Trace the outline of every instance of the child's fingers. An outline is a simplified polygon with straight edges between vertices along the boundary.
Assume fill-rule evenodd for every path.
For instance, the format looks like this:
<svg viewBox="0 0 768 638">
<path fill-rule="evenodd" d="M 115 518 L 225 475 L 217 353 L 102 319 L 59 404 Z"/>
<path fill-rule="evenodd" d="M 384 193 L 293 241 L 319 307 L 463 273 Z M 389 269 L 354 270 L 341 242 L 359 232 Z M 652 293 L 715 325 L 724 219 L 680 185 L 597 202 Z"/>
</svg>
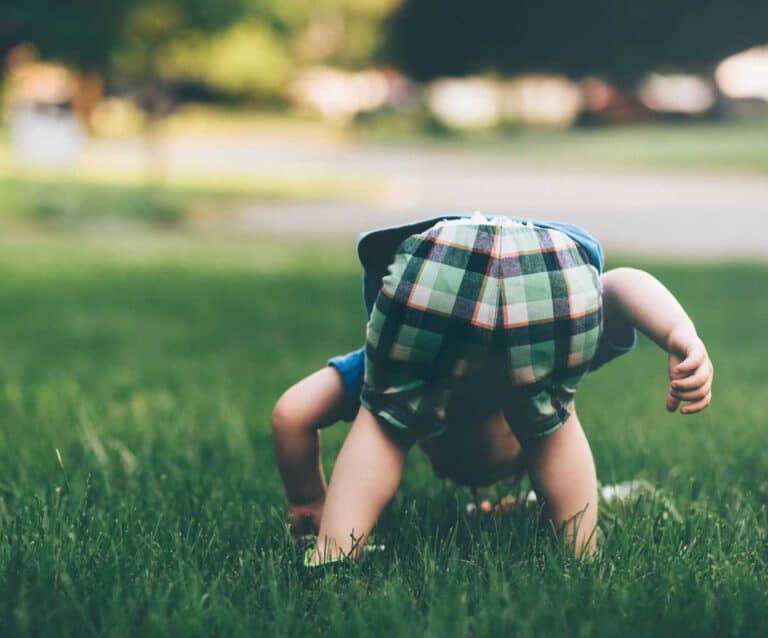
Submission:
<svg viewBox="0 0 768 638">
<path fill-rule="evenodd" d="M 707 364 L 700 366 L 694 373 L 687 377 L 673 380 L 671 384 L 673 391 L 687 391 L 695 389 L 705 384 L 711 378 L 711 365 Z"/>
<path fill-rule="evenodd" d="M 707 379 L 704 384 L 691 390 L 676 390 L 673 382 L 672 387 L 672 393 L 675 397 L 684 401 L 697 401 L 708 395 L 712 389 L 712 379 Z"/>
<path fill-rule="evenodd" d="M 668 391 L 666 401 L 666 409 L 670 412 L 675 412 L 680 404 L 680 400 L 673 395 L 671 391 Z"/>
<path fill-rule="evenodd" d="M 706 351 L 702 343 L 693 346 L 687 354 L 686 358 L 674 368 L 674 372 L 678 374 L 690 373 L 700 367 L 707 357 Z"/>
<path fill-rule="evenodd" d="M 698 401 L 694 403 L 689 404 L 682 407 L 681 413 L 687 415 L 699 412 L 704 409 L 710 405 L 712 398 L 712 394 L 710 390 L 705 397 Z"/>
<path fill-rule="evenodd" d="M 711 382 L 706 382 L 703 386 L 687 391 L 673 390 L 672 394 L 678 399 L 685 401 L 695 401 L 704 398 L 711 390 Z"/>
</svg>

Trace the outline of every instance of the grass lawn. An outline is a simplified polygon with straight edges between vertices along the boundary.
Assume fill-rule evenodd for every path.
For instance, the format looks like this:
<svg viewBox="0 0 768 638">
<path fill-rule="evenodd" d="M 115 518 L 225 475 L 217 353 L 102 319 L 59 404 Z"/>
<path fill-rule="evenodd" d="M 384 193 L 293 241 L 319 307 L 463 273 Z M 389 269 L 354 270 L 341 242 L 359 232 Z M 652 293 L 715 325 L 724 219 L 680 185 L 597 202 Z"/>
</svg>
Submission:
<svg viewBox="0 0 768 638">
<path fill-rule="evenodd" d="M 412 123 L 373 123 L 364 130 L 365 137 L 372 142 L 389 145 L 416 144 L 440 149 L 497 154 L 513 163 L 528 166 L 587 169 L 636 169 L 658 171 L 699 172 L 756 175 L 768 175 L 768 120 L 758 119 L 752 121 L 710 122 L 650 123 L 611 125 L 565 129 L 516 129 L 451 136 L 427 138 L 412 129 Z"/>
<path fill-rule="evenodd" d="M 380 194 L 381 186 L 378 180 L 351 176 L 324 177 L 296 172 L 221 174 L 212 167 L 208 173 L 168 171 L 163 175 L 141 170 L 122 170 L 108 166 L 73 166 L 65 169 L 30 167 L 16 161 L 8 144 L 4 143 L 0 134 L 0 224 L 8 219 L 25 223 L 70 226 L 123 222 L 169 227 L 180 224 L 194 216 L 213 216 L 228 212 L 243 202 L 291 201 L 295 202 L 324 200 L 366 202 Z"/>
<path fill-rule="evenodd" d="M 590 563 L 567 559 L 530 511 L 519 511 L 502 520 L 480 521 L 464 513 L 465 491 L 432 478 L 425 460 L 413 453 L 400 492 L 375 531 L 389 551 L 362 564 L 345 583 L 332 578 L 305 590 L 291 566 L 295 556 L 282 522 L 284 500 L 272 457 L 269 424 L 271 406 L 284 387 L 323 364 L 329 355 L 358 347 L 365 333 L 359 278 L 351 246 L 315 243 L 305 246 L 265 240 L 196 240 L 177 235 L 109 238 L 4 234 L 0 243 L 0 635 L 79 636 L 542 636 L 764 635 L 768 601 L 767 497 L 768 431 L 763 400 L 768 390 L 764 317 L 768 316 L 767 270 L 764 265 L 647 266 L 675 291 L 696 319 L 718 369 L 714 404 L 706 414 L 688 418 L 664 413 L 665 360 L 655 346 L 643 341 L 638 351 L 588 378 L 579 394 L 580 411 L 603 483 L 642 477 L 663 489 L 683 516 L 681 524 L 665 516 L 659 504 L 647 499 L 604 521 L 605 541 L 602 553 Z M 329 431 L 323 453 L 329 469 L 346 427 Z"/>
<path fill-rule="evenodd" d="M 147 182 L 136 176 L 126 180 L 114 175 L 76 175 L 64 173 L 27 172 L 16 169 L 3 169 L 0 163 L 0 220 L 8 218 L 41 224 L 74 225 L 104 222 L 129 222 L 167 227 L 176 225 L 193 215 L 213 215 L 229 211 L 239 203 L 250 201 L 291 201 L 336 199 L 365 201 L 376 187 L 364 181 L 352 179 L 328 180 L 310 177 L 255 176 L 247 180 L 239 179 L 208 180 L 201 178 L 179 178 L 156 182 Z"/>
<path fill-rule="evenodd" d="M 287 114 L 273 114 L 190 107 L 169 118 L 164 127 L 168 135 L 214 134 L 224 136 L 282 136 L 289 139 L 336 141 L 351 140 L 373 146 L 413 147 L 500 155 L 516 164 L 557 168 L 650 170 L 654 171 L 705 172 L 756 175 L 768 175 L 768 119 L 763 116 L 745 120 L 658 122 L 632 123 L 562 129 L 513 127 L 461 134 L 428 135 L 420 118 L 413 116 L 382 116 L 364 119 L 355 126 L 345 128 L 339 125 Z"/>
</svg>

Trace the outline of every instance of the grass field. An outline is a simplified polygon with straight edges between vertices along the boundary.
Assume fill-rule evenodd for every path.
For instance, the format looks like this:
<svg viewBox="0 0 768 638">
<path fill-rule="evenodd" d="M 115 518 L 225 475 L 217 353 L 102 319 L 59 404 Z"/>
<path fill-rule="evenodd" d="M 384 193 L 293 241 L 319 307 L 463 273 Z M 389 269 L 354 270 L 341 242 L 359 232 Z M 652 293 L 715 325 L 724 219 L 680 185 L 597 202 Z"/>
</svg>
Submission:
<svg viewBox="0 0 768 638">
<path fill-rule="evenodd" d="M 176 226 L 193 216 L 214 216 L 229 212 L 239 204 L 249 201 L 293 201 L 334 199 L 364 201 L 377 187 L 363 180 L 327 180 L 315 178 L 263 176 L 217 180 L 189 177 L 158 181 L 145 181 L 140 175 L 121 180 L 115 175 L 91 175 L 22 171 L 15 167 L 3 167 L 0 161 L 0 221 L 14 220 L 61 227 L 121 222 L 164 227 Z"/>
<path fill-rule="evenodd" d="M 372 147 L 383 146 L 427 148 L 474 153 L 498 154 L 512 162 L 527 166 L 588 169 L 614 169 L 764 175 L 768 172 L 768 119 L 760 117 L 719 121 L 696 120 L 673 122 L 645 122 L 573 127 L 568 129 L 511 127 L 464 133 L 442 131 L 439 135 L 430 134 L 419 117 L 401 115 L 367 118 L 350 127 L 297 116 L 201 108 L 184 109 L 167 120 L 164 131 L 171 136 L 217 135 L 259 138 L 280 135 L 290 139 L 322 140 L 326 143 L 352 142 Z"/>
<path fill-rule="evenodd" d="M 580 414 L 595 453 L 599 476 L 606 483 L 641 477 L 662 488 L 684 517 L 681 523 L 665 517 L 659 503 L 646 499 L 604 520 L 605 544 L 598 558 L 585 564 L 567 558 L 537 521 L 536 511 L 520 511 L 503 520 L 480 521 L 464 513 L 465 491 L 431 478 L 426 460 L 413 453 L 402 488 L 375 532 L 388 551 L 360 565 L 346 582 L 334 577 L 305 589 L 292 568 L 294 553 L 282 521 L 284 502 L 271 451 L 269 419 L 272 404 L 285 386 L 322 365 L 328 355 L 358 347 L 365 332 L 358 273 L 351 246 L 315 243 L 304 246 L 265 240 L 200 240 L 177 235 L 108 237 L 3 233 L 0 244 L 0 636 L 542 636 L 762 636 L 768 611 L 768 494 L 765 399 L 768 387 L 764 317 L 768 316 L 767 271 L 764 265 L 647 266 L 676 292 L 697 321 L 718 370 L 713 408 L 702 415 L 688 418 L 664 413 L 665 360 L 647 341 L 635 353 L 588 378 L 579 394 Z M 328 432 L 324 453 L 328 469 L 343 437 L 345 425 Z"/>
<path fill-rule="evenodd" d="M 372 125 L 365 135 L 368 140 L 390 145 L 410 144 L 466 152 L 481 152 L 500 155 L 512 162 L 520 165 L 556 168 L 641 170 L 729 174 L 764 175 L 768 170 L 768 120 L 756 120 L 721 122 L 642 123 L 556 129 L 525 128 L 428 138 L 409 129 Z"/>
<path fill-rule="evenodd" d="M 545 132 L 536 135 L 524 130 L 511 137 L 503 150 L 515 161 L 534 165 L 591 168 L 617 168 L 659 171 L 706 172 L 764 175 L 768 170 L 768 123 L 764 121 L 718 124 L 714 123 L 662 124 L 644 124 Z"/>
</svg>

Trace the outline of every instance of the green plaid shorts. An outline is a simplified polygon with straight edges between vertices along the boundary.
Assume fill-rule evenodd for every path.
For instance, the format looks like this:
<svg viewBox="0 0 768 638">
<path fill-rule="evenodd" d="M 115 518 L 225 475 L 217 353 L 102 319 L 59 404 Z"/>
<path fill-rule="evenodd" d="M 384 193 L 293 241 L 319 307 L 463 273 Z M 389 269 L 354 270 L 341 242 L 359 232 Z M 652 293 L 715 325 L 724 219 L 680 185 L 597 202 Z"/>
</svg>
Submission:
<svg viewBox="0 0 768 638">
<path fill-rule="evenodd" d="M 427 231 L 407 237 L 399 246 L 378 295 L 366 329 L 365 368 L 361 402 L 380 419 L 419 438 L 438 434 L 448 427 L 471 426 L 472 420 L 501 409 L 517 437 L 523 442 L 554 432 L 568 417 L 577 384 L 588 370 L 597 348 L 602 326 L 602 298 L 599 272 L 589 262 L 583 249 L 564 233 L 499 217 L 488 219 L 481 217 L 438 223 Z"/>
</svg>

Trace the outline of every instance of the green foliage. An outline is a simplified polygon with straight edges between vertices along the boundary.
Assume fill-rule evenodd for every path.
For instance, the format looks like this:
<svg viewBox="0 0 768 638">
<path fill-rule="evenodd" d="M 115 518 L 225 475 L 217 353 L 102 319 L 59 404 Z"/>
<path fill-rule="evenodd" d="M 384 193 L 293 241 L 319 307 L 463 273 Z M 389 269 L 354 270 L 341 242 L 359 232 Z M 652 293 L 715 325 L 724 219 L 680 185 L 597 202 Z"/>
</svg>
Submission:
<svg viewBox="0 0 768 638">
<path fill-rule="evenodd" d="M 711 411 L 689 419 L 664 413 L 665 366 L 662 355 L 650 344 L 584 381 L 579 407 L 603 482 L 642 477 L 661 487 L 684 515 L 681 525 L 665 518 L 659 503 L 646 499 L 603 520 L 606 543 L 596 560 L 581 564 L 566 558 L 530 509 L 501 520 L 479 521 L 463 512 L 465 492 L 435 480 L 423 458 L 412 454 L 401 491 L 375 532 L 388 549 L 353 571 L 346 580 L 333 577 L 305 588 L 293 568 L 295 555 L 282 524 L 283 496 L 272 458 L 269 419 L 272 403 L 287 385 L 324 364 L 327 355 L 356 347 L 365 333 L 358 272 L 351 246 L 237 240 L 195 240 L 178 236 L 134 238 L 0 237 L 0 428 L 0 635 L 52 636 L 541 636 L 761 635 L 768 602 L 766 447 L 759 444 L 768 434 L 761 398 L 768 389 L 762 342 L 768 297 L 758 284 L 768 276 L 765 266 L 650 266 L 672 288 L 697 320 L 719 371 Z M 346 428 L 326 431 L 324 459 L 329 468 Z"/>
<path fill-rule="evenodd" d="M 152 48 L 158 41 L 172 37 L 182 29 L 192 29 L 209 32 L 225 27 L 242 14 L 241 0 L 223 0 L 214 4 L 203 0 L 111 0 L 95 3 L 85 0 L 75 0 L 63 3 L 46 0 L 29 0 L 3 7 L 0 17 L 0 46 L 6 49 L 20 42 L 30 42 L 36 46 L 43 57 L 61 60 L 83 69 L 110 70 L 115 52 L 126 46 Z"/>
<path fill-rule="evenodd" d="M 211 34 L 227 27 L 240 17 L 243 9 L 240 0 L 229 0 L 216 4 L 215 10 L 211 3 L 200 0 L 143 0 L 134 4 L 126 14 L 113 47 L 113 61 L 116 70 L 121 76 L 151 82 L 157 80 L 161 61 L 166 47 L 171 46 L 178 40 L 190 34 Z"/>
<path fill-rule="evenodd" d="M 224 31 L 208 37 L 198 33 L 189 33 L 165 47 L 159 61 L 160 74 L 166 78 L 195 80 L 230 94 L 237 95 L 279 94 L 286 85 L 293 69 L 293 61 L 284 43 L 265 23 L 248 20 L 239 22 Z"/>
<path fill-rule="evenodd" d="M 385 38 L 384 22 L 398 4 L 398 0 L 258 0 L 250 9 L 254 14 L 270 22 L 275 32 L 285 41 L 297 64 L 312 62 L 325 62 L 346 67 L 364 67 L 376 62 Z M 313 51 L 313 46 L 306 46 L 313 28 L 325 29 L 332 42 L 318 51 Z"/>
<path fill-rule="evenodd" d="M 47 0 L 25 0 L 21 2 L 4 2 L 0 8 L 0 57 L 4 55 L 11 47 L 22 42 L 29 42 L 35 45 L 43 57 L 61 60 L 85 70 L 105 70 L 109 68 L 111 55 L 125 19 L 133 4 L 132 0 L 111 0 L 95 3 L 88 0 L 74 0 L 64 3 Z"/>
<path fill-rule="evenodd" d="M 296 63 L 327 61 L 355 66 L 369 64 L 381 44 L 382 32 L 379 25 L 393 7 L 393 0 L 327 0 L 320 2 L 305 0 L 225 0 L 214 3 L 204 0 L 111 0 L 95 4 L 81 0 L 63 4 L 44 0 L 32 0 L 0 11 L 0 54 L 19 42 L 30 42 L 37 47 L 42 57 L 60 60 L 81 69 L 102 71 L 116 81 L 141 88 L 143 105 L 150 110 L 156 107 L 160 83 L 170 80 L 198 81 L 233 95 L 279 95 L 285 88 Z M 307 36 L 308 30 L 317 25 L 326 29 L 331 39 L 316 52 Z"/>
<path fill-rule="evenodd" d="M 768 5 L 759 0 L 667 3 L 660 0 L 638 4 L 589 0 L 585 3 L 486 0 L 473 4 L 455 0 L 224 0 L 109 0 L 103 2 L 28 0 L 0 8 L 0 55 L 22 40 L 34 43 L 44 57 L 63 60 L 80 68 L 100 70 L 121 81 L 145 86 L 163 79 L 197 80 L 232 94 L 278 94 L 283 91 L 294 67 L 310 63 L 324 62 L 354 68 L 390 60 L 417 79 L 481 72 L 553 71 L 577 77 L 600 73 L 621 83 L 633 84 L 642 73 L 659 67 L 705 72 L 726 55 L 765 41 Z"/>
<path fill-rule="evenodd" d="M 486 0 L 471 4 L 458 0 L 404 0 L 391 22 L 390 55 L 405 71 L 421 79 L 494 70 L 506 73 L 525 71 L 561 72 L 577 78 L 590 74 L 604 75 L 618 82 L 632 85 L 645 71 L 661 68 L 672 68 L 704 73 L 727 55 L 766 41 L 768 5 L 760 0 L 743 0 L 739 2 L 682 0 L 672 3 L 656 0 L 638 3 L 603 0 L 587 0 L 577 3 L 558 0 L 530 0 L 526 1 Z"/>
</svg>

